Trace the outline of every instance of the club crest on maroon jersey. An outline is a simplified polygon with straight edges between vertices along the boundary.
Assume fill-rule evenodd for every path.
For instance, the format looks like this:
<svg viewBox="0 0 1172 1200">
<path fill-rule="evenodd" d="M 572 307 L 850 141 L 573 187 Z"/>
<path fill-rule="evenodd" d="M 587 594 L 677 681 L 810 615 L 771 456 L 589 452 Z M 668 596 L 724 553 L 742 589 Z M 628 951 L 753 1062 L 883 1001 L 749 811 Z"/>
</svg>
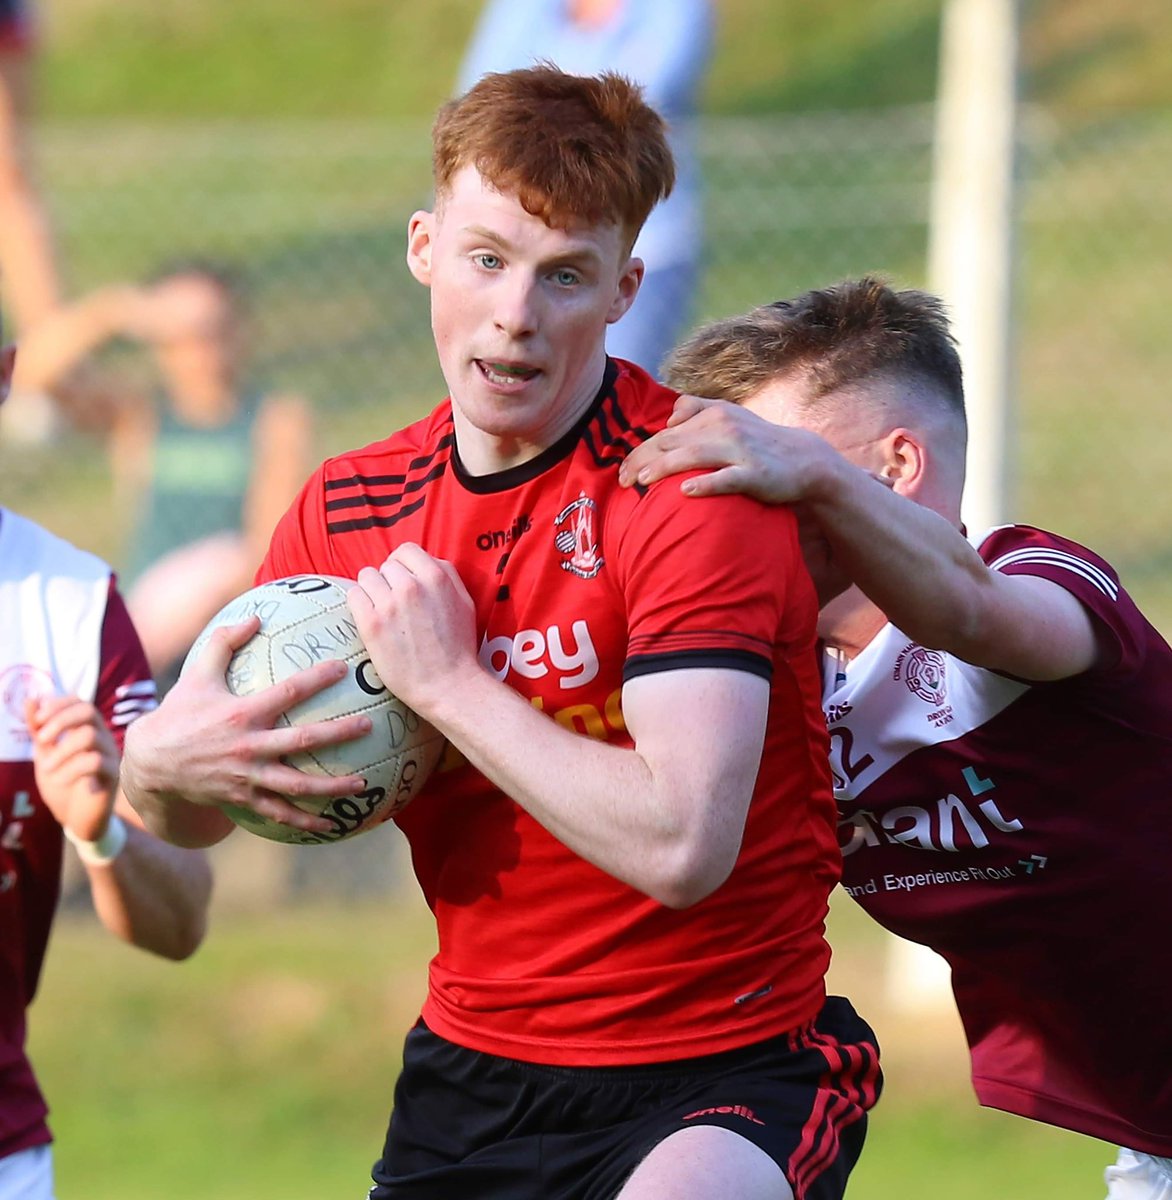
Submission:
<svg viewBox="0 0 1172 1200">
<path fill-rule="evenodd" d="M 911 692 L 930 704 L 938 706 L 944 703 L 947 693 L 945 674 L 945 656 L 938 651 L 917 647 L 903 659 L 904 681 Z"/>
<path fill-rule="evenodd" d="M 52 695 L 54 691 L 52 679 L 46 671 L 27 664 L 15 664 L 0 673 L 0 710 L 3 714 L 7 734 L 27 736 L 27 727 L 24 709 L 26 700 L 33 698 Z"/>
<path fill-rule="evenodd" d="M 597 575 L 604 563 L 604 559 L 598 546 L 596 529 L 597 517 L 597 504 L 591 499 L 580 493 L 580 497 L 564 508 L 555 519 L 555 546 L 563 556 L 561 568 L 582 578 L 591 578 Z"/>
</svg>

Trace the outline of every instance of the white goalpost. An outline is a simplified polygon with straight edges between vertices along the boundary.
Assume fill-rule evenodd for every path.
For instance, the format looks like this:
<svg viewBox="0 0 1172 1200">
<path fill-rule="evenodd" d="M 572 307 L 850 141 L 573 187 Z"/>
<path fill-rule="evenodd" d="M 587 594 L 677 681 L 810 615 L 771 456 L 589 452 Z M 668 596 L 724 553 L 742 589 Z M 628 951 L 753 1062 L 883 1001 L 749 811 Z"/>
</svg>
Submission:
<svg viewBox="0 0 1172 1200">
<path fill-rule="evenodd" d="M 1013 452 L 1011 427 L 1013 227 L 1017 96 L 1017 0 L 943 0 L 929 236 L 928 286 L 946 302 L 958 342 L 964 370 L 969 429 L 969 445 L 963 518 L 969 531 L 977 532 L 1004 521 Z M 943 959 L 925 947 L 892 936 L 886 967 L 886 993 L 891 1005 L 905 1011 L 933 1009 L 950 1001 L 949 972 Z"/>
</svg>

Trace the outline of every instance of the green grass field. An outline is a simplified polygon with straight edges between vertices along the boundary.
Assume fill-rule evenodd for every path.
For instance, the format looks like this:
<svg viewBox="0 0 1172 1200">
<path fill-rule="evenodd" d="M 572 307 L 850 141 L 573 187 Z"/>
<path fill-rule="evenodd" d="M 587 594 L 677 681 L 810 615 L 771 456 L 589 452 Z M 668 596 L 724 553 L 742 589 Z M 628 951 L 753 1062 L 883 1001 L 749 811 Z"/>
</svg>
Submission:
<svg viewBox="0 0 1172 1200">
<path fill-rule="evenodd" d="M 192 961 L 178 966 L 158 962 L 101 936 L 88 919 L 70 918 L 58 928 L 41 994 L 33 1009 L 32 1048 L 52 1104 L 61 1200 L 359 1200 L 383 1136 L 402 1039 L 422 999 L 432 932 L 423 906 L 408 884 L 397 895 L 351 905 L 328 902 L 273 912 L 218 910 L 211 936 Z M 1102 1143 L 979 1108 L 969 1091 L 959 1027 L 953 1014 L 903 1016 L 884 1007 L 881 944 L 862 912 L 840 895 L 830 925 L 837 952 L 831 987 L 851 997 L 876 1028 L 884 1050 L 887 1091 L 874 1113 L 866 1149 L 848 1192 L 852 1200 L 1029 1200 L 1102 1200 L 1101 1173 L 1114 1151 Z"/>
</svg>

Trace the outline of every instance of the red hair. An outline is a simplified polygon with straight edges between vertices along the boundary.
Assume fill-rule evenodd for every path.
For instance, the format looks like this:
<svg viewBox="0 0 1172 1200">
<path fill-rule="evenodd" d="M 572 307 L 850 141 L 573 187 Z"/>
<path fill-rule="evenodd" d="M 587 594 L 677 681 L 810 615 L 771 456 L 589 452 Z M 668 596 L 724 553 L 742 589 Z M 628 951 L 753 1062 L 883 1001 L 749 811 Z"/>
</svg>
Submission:
<svg viewBox="0 0 1172 1200">
<path fill-rule="evenodd" d="M 641 88 L 623 76 L 609 72 L 594 76 L 576 76 L 545 63 L 532 68 L 484 75 L 468 92 L 442 106 L 433 127 L 433 174 L 439 203 L 459 170 L 470 164 L 498 191 L 515 194 L 526 211 L 554 227 L 566 227 L 576 219 L 590 224 L 617 223 L 632 244 L 654 205 L 670 194 L 676 174 L 663 118 L 644 101 Z"/>
</svg>

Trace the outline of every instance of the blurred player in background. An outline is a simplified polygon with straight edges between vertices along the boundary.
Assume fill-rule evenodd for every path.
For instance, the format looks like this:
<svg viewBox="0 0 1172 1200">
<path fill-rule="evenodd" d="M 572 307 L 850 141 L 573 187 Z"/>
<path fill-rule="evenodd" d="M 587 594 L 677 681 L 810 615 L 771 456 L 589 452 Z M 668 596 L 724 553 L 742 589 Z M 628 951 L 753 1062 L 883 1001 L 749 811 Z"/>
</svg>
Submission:
<svg viewBox="0 0 1172 1200">
<path fill-rule="evenodd" d="M 35 60 L 38 37 L 31 0 L 0 0 L 0 265 L 9 301 L 21 338 L 55 310 L 60 300 L 57 264 L 49 220 L 32 172 L 28 128 L 34 89 Z M 5 435 L 32 441 L 43 439 L 53 431 L 57 408 L 48 396 L 29 388 L 22 375 L 23 363 L 14 384 L 21 392 L 18 411 L 11 411 Z"/>
<path fill-rule="evenodd" d="M 1169 787 L 1172 782 L 1172 650 L 1136 607 L 1107 561 L 1067 538 L 1023 525 L 1006 525 L 968 539 L 960 521 L 967 432 L 960 361 L 940 302 L 931 296 L 862 278 L 698 329 L 670 358 L 665 375 L 675 387 L 716 401 L 681 398 L 669 429 L 640 446 L 622 467 L 625 482 L 647 486 L 675 471 L 714 470 L 685 480 L 682 490 L 694 496 L 744 492 L 771 503 L 797 505 L 810 528 L 810 562 L 854 584 L 822 608 L 823 701 L 830 730 L 846 890 L 886 927 L 945 956 L 971 1050 L 974 1085 L 981 1103 L 1126 1146 L 1108 1173 L 1111 1200 L 1164 1200 L 1172 1195 L 1172 940 L 1154 931 L 1169 910 Z"/>
<path fill-rule="evenodd" d="M 164 688 L 172 682 L 191 643 L 216 610 L 249 586 L 275 525 L 311 468 L 312 419 L 308 405 L 299 397 L 281 394 L 262 395 L 246 387 L 243 370 L 246 321 L 238 284 L 230 272 L 214 264 L 195 261 L 167 266 L 150 284 L 105 287 L 58 311 L 21 344 L 26 376 L 38 386 L 72 398 L 73 408 L 103 415 L 95 422 L 107 431 L 114 472 L 125 507 L 133 511 L 126 569 L 127 603 L 153 671 Z M 134 338 L 152 347 L 158 385 L 77 370 L 97 348 L 117 337 Z"/>
<path fill-rule="evenodd" d="M 0 0 L 0 265 L 18 329 L 25 332 L 51 312 L 59 302 L 58 285 L 52 242 L 43 206 L 30 173 L 27 124 L 31 102 L 33 62 L 36 36 L 30 5 L 24 0 Z"/>
<path fill-rule="evenodd" d="M 52 1200 L 53 1180 L 47 1110 L 25 1051 L 27 1010 L 35 995 L 59 894 L 64 838 L 77 846 L 101 923 L 121 939 L 169 959 L 183 959 L 193 953 L 203 939 L 211 885 L 210 869 L 203 852 L 176 848 L 146 833 L 138 816 L 118 793 L 119 754 L 127 725 L 155 705 L 155 685 L 108 566 L 8 509 L 0 507 L 0 1196 L 22 1200 Z M 13 367 L 13 349 L 0 351 L 0 403 L 6 397 Z"/>
<path fill-rule="evenodd" d="M 709 0 L 487 0 L 461 65 L 458 86 L 464 92 L 484 73 L 533 65 L 536 60 L 549 60 L 564 71 L 588 76 L 609 69 L 639 82 L 647 100 L 667 122 L 677 177 L 671 194 L 654 208 L 641 231 L 634 251 L 646 264 L 637 300 L 621 322 L 609 327 L 606 347 L 612 356 L 634 362 L 653 375 L 686 326 L 700 272 L 703 242 L 702 181 L 694 142 L 699 93 L 712 55 L 714 17 Z"/>
<path fill-rule="evenodd" d="M 633 445 L 665 422 L 676 396 L 637 367 L 607 357 L 605 335 L 636 300 L 644 265 L 631 251 L 648 210 L 672 188 L 673 166 L 662 120 L 622 76 L 581 77 L 546 67 L 489 75 L 441 111 L 433 130 L 436 207 L 409 220 L 408 267 L 431 292 L 432 330 L 451 398 L 406 431 L 322 464 L 278 528 L 259 579 L 318 572 L 358 578 L 349 603 L 381 680 L 449 739 L 450 758 L 398 819 L 439 932 L 422 1018 L 410 1034 L 371 1200 L 468 1196 L 483 1200 L 826 1199 L 841 1197 L 881 1082 L 873 1036 L 845 999 L 825 996 L 827 898 L 840 872 L 814 648 L 817 599 L 801 560 L 793 514 L 739 496 L 704 507 L 683 501 L 675 488 L 620 490 L 617 469 Z M 235 828 L 219 806 L 230 801 L 310 831 L 328 828 L 276 794 L 332 795 L 363 782 L 302 776 L 279 756 L 328 732 L 270 728 L 301 679 L 246 699 L 229 695 L 223 674 L 255 623 L 223 630 L 127 744 L 126 788 L 154 830 L 185 844 L 210 844 Z M 369 724 L 354 718 L 331 723 L 358 734 Z"/>
</svg>

